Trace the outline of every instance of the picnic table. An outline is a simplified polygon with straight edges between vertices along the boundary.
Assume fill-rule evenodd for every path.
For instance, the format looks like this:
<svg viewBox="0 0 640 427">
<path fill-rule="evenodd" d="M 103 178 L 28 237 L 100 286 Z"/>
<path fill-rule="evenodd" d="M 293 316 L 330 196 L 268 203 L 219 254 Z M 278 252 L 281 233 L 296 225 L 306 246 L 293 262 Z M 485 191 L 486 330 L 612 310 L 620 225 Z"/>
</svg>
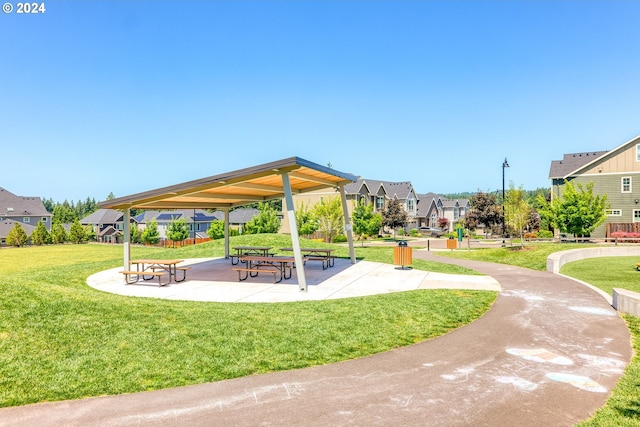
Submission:
<svg viewBox="0 0 640 427">
<path fill-rule="evenodd" d="M 252 255 L 241 255 L 238 260 L 245 263 L 246 267 L 232 267 L 233 270 L 238 272 L 239 281 L 247 280 L 250 277 L 256 277 L 261 272 L 268 272 L 274 275 L 274 283 L 280 282 L 284 279 L 289 279 L 292 273 L 291 271 L 294 267 L 295 261 L 294 257 L 286 256 L 274 256 Z M 244 277 L 242 274 L 244 271 Z"/>
<path fill-rule="evenodd" d="M 321 261 L 323 270 L 329 267 L 333 267 L 334 265 L 335 256 L 331 254 L 335 251 L 335 249 L 321 248 L 301 248 L 300 250 L 303 257 L 303 261 L 305 264 L 307 260 L 312 260 Z M 282 251 L 293 251 L 293 248 L 281 248 Z"/>
<path fill-rule="evenodd" d="M 236 251 L 236 255 L 230 255 L 232 265 L 237 265 L 240 261 L 240 256 L 253 256 L 251 255 L 260 256 L 269 256 L 269 251 L 274 247 L 260 246 L 236 246 L 232 248 Z M 237 260 L 234 262 L 234 258 Z"/>
<path fill-rule="evenodd" d="M 183 282 L 186 278 L 186 271 L 192 267 L 178 267 L 178 264 L 185 260 L 179 259 L 167 260 L 151 259 L 137 259 L 128 261 L 130 265 L 129 270 L 119 272 L 124 274 L 127 284 L 137 283 L 141 279 L 146 280 L 150 280 L 157 276 L 159 286 L 163 286 L 172 282 Z M 166 275 L 170 276 L 168 280 L 164 285 L 161 278 Z M 177 271 L 182 271 L 182 277 L 178 279 Z M 131 266 L 136 266 L 134 270 Z"/>
</svg>

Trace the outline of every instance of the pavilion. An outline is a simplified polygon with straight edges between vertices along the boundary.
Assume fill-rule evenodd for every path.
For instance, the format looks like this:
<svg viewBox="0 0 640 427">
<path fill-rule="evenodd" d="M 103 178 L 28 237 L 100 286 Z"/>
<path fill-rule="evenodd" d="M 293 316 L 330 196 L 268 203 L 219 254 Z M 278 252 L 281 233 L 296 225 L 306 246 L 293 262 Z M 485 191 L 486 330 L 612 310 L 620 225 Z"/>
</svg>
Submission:
<svg viewBox="0 0 640 427">
<path fill-rule="evenodd" d="M 225 214 L 225 258 L 230 256 L 229 239 L 229 213 L 232 208 L 256 202 L 262 202 L 272 199 L 284 198 L 289 222 L 291 227 L 292 246 L 300 291 L 307 291 L 307 286 L 298 233 L 293 200 L 293 194 L 308 192 L 330 187 L 336 188 L 341 197 L 345 224 L 344 228 L 347 236 L 351 263 L 355 265 L 355 256 L 351 223 L 348 212 L 344 186 L 357 180 L 356 176 L 314 163 L 298 157 L 292 157 L 272 162 L 157 189 L 104 201 L 98 204 L 102 208 L 121 210 L 124 214 L 124 269 L 129 270 L 130 252 L 130 209 L 221 209 Z"/>
</svg>

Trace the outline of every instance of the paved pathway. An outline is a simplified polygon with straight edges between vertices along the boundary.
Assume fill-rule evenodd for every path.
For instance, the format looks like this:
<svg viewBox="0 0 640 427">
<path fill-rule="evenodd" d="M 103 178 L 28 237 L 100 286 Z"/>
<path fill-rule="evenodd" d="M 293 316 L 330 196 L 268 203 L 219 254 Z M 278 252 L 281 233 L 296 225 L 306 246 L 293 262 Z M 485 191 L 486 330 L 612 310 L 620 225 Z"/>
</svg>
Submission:
<svg viewBox="0 0 640 427">
<path fill-rule="evenodd" d="M 507 266 L 439 257 L 438 261 L 471 267 L 494 277 L 504 287 L 492 309 L 479 320 L 434 340 L 368 357 L 319 367 L 262 375 L 187 387 L 112 397 L 101 397 L 67 402 L 39 404 L 0 410 L 0 426 L 128 426 L 133 425 L 156 426 L 388 426 L 570 426 L 588 417 L 604 403 L 631 356 L 630 338 L 624 322 L 598 293 L 569 279 L 548 273 Z M 432 252 L 414 251 L 414 258 L 436 258 Z"/>
</svg>

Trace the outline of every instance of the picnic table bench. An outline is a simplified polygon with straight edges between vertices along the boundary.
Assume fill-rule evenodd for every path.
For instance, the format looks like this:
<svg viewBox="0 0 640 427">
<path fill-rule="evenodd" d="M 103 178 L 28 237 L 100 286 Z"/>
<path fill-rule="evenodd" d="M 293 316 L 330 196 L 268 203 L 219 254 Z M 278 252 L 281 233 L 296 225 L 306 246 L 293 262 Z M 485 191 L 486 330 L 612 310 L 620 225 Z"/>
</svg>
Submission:
<svg viewBox="0 0 640 427">
<path fill-rule="evenodd" d="M 247 280 L 250 277 L 255 277 L 262 272 L 267 272 L 273 274 L 275 284 L 291 277 L 293 268 L 295 261 L 293 257 L 283 256 L 265 256 L 249 255 L 247 256 L 240 256 L 239 260 L 246 264 L 246 266 L 232 267 L 233 270 L 238 272 L 239 281 Z M 242 274 L 244 271 L 244 277 Z"/>
<path fill-rule="evenodd" d="M 127 284 L 132 284 L 137 282 L 141 279 L 147 281 L 157 277 L 159 286 L 163 286 L 168 284 L 172 281 L 177 282 L 183 282 L 186 278 L 186 272 L 192 267 L 186 266 L 176 266 L 184 260 L 179 259 L 169 260 L 145 259 L 129 260 L 130 268 L 127 270 L 120 271 L 120 273 L 125 275 L 125 280 Z M 162 276 L 168 275 L 169 279 L 166 283 L 162 284 Z M 182 277 L 178 279 L 177 271 L 182 271 Z M 135 269 L 131 268 L 135 264 Z"/>
<path fill-rule="evenodd" d="M 301 248 L 300 250 L 303 256 L 303 263 L 309 260 L 317 261 L 321 261 L 323 270 L 329 267 L 333 267 L 334 265 L 335 256 L 332 254 L 336 249 L 318 248 Z M 282 251 L 293 251 L 293 248 L 281 248 Z"/>
<path fill-rule="evenodd" d="M 237 265 L 240 261 L 240 257 L 245 256 L 249 256 L 253 255 L 258 256 L 267 256 L 271 255 L 269 251 L 274 247 L 260 246 L 236 246 L 232 248 L 236 251 L 236 255 L 230 255 L 232 265 Z"/>
</svg>

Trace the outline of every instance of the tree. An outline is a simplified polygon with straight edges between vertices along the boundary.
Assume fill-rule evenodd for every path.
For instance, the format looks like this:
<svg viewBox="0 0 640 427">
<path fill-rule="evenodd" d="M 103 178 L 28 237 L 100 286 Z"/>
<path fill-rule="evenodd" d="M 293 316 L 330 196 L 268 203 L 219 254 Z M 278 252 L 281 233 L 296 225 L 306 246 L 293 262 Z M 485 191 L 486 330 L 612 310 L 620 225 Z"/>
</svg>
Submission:
<svg viewBox="0 0 640 427">
<path fill-rule="evenodd" d="M 258 207 L 259 211 L 258 215 L 257 215 L 245 224 L 245 229 L 248 234 L 275 233 L 279 231 L 281 222 L 275 209 L 267 203 L 259 203 Z"/>
<path fill-rule="evenodd" d="M 24 246 L 27 242 L 29 238 L 24 228 L 20 222 L 16 222 L 13 227 L 9 232 L 6 238 L 7 245 L 19 247 Z"/>
<path fill-rule="evenodd" d="M 373 235 L 377 235 L 383 223 L 383 217 L 378 213 L 373 213 L 373 205 L 367 205 L 359 203 L 354 209 L 352 217 L 354 233 L 359 237 L 363 245 L 366 238 Z"/>
<path fill-rule="evenodd" d="M 79 244 L 87 241 L 87 236 L 85 228 L 81 225 L 77 217 L 76 220 L 71 224 L 68 236 L 69 241 L 73 243 Z"/>
<path fill-rule="evenodd" d="M 147 225 L 145 229 L 143 230 L 141 238 L 143 243 L 151 245 L 157 244 L 160 240 L 160 235 L 158 229 L 158 225 L 156 219 L 152 219 Z"/>
<path fill-rule="evenodd" d="M 207 231 L 208 236 L 213 240 L 218 239 L 224 238 L 224 221 L 219 220 L 215 219 L 217 220 L 212 221 L 208 230 Z"/>
<path fill-rule="evenodd" d="M 50 242 L 50 235 L 46 227 L 42 221 L 39 221 L 36 227 L 31 236 L 31 243 L 35 245 L 41 245 L 46 244 Z"/>
<path fill-rule="evenodd" d="M 53 212 L 53 216 L 52 220 L 54 223 L 57 222 L 65 224 L 66 223 L 73 223 L 74 220 L 78 219 L 77 213 L 75 211 L 71 206 L 68 201 L 65 200 L 63 204 L 59 204 L 54 207 Z"/>
<path fill-rule="evenodd" d="M 408 219 L 408 215 L 401 205 L 398 199 L 394 199 L 389 203 L 388 203 L 382 214 L 383 218 L 383 225 L 392 228 L 394 232 L 394 240 L 396 237 L 396 229 L 399 227 L 405 227 L 407 223 Z"/>
<path fill-rule="evenodd" d="M 527 201 L 527 197 L 526 192 L 521 188 L 516 189 L 511 182 L 508 190 L 506 193 L 504 202 L 505 212 L 505 224 L 516 234 L 518 234 L 521 240 L 522 246 L 524 246 L 524 231 L 528 223 L 531 209 Z"/>
<path fill-rule="evenodd" d="M 437 221 L 437 227 L 440 229 L 445 231 L 446 233 L 449 229 L 449 221 L 448 219 L 444 217 L 440 217 Z"/>
<path fill-rule="evenodd" d="M 564 233 L 569 233 L 576 237 L 581 237 L 588 236 L 597 227 L 605 221 L 605 209 L 608 207 L 606 194 L 602 196 L 593 194 L 593 182 L 586 183 L 586 186 L 581 183 L 577 183 L 577 190 L 571 181 L 567 181 L 561 196 L 552 200 L 549 202 L 541 196 L 537 197 L 541 206 L 540 211 L 541 216 L 547 220 L 553 227 Z"/>
<path fill-rule="evenodd" d="M 181 242 L 185 240 L 189 237 L 189 228 L 184 219 L 185 218 L 173 218 L 167 229 L 167 238 L 175 242 Z"/>
<path fill-rule="evenodd" d="M 344 221 L 341 201 L 339 197 L 336 196 L 323 198 L 313 206 L 312 211 L 313 216 L 316 218 L 318 225 L 318 230 L 324 234 L 327 241 L 332 242 L 335 235 L 337 235 L 343 228 Z"/>
<path fill-rule="evenodd" d="M 136 244 L 138 244 L 142 242 L 141 233 L 139 229 L 135 223 L 130 225 L 130 242 Z"/>
<path fill-rule="evenodd" d="M 53 223 L 52 229 L 50 234 L 52 243 L 57 244 L 61 244 L 67 241 L 67 233 L 64 227 L 60 222 Z"/>
<path fill-rule="evenodd" d="M 298 232 L 299 235 L 305 236 L 313 234 L 318 229 L 319 225 L 317 220 L 314 216 L 310 209 L 302 202 L 296 207 L 295 214 Z"/>
<path fill-rule="evenodd" d="M 497 199 L 495 194 L 490 194 L 482 192 L 479 192 L 469 199 L 470 205 L 470 210 L 465 216 L 465 227 L 471 230 L 475 230 L 480 225 L 484 225 L 486 229 L 490 229 L 497 224 L 501 224 L 502 216 L 502 212 L 501 208 L 497 203 Z"/>
</svg>

